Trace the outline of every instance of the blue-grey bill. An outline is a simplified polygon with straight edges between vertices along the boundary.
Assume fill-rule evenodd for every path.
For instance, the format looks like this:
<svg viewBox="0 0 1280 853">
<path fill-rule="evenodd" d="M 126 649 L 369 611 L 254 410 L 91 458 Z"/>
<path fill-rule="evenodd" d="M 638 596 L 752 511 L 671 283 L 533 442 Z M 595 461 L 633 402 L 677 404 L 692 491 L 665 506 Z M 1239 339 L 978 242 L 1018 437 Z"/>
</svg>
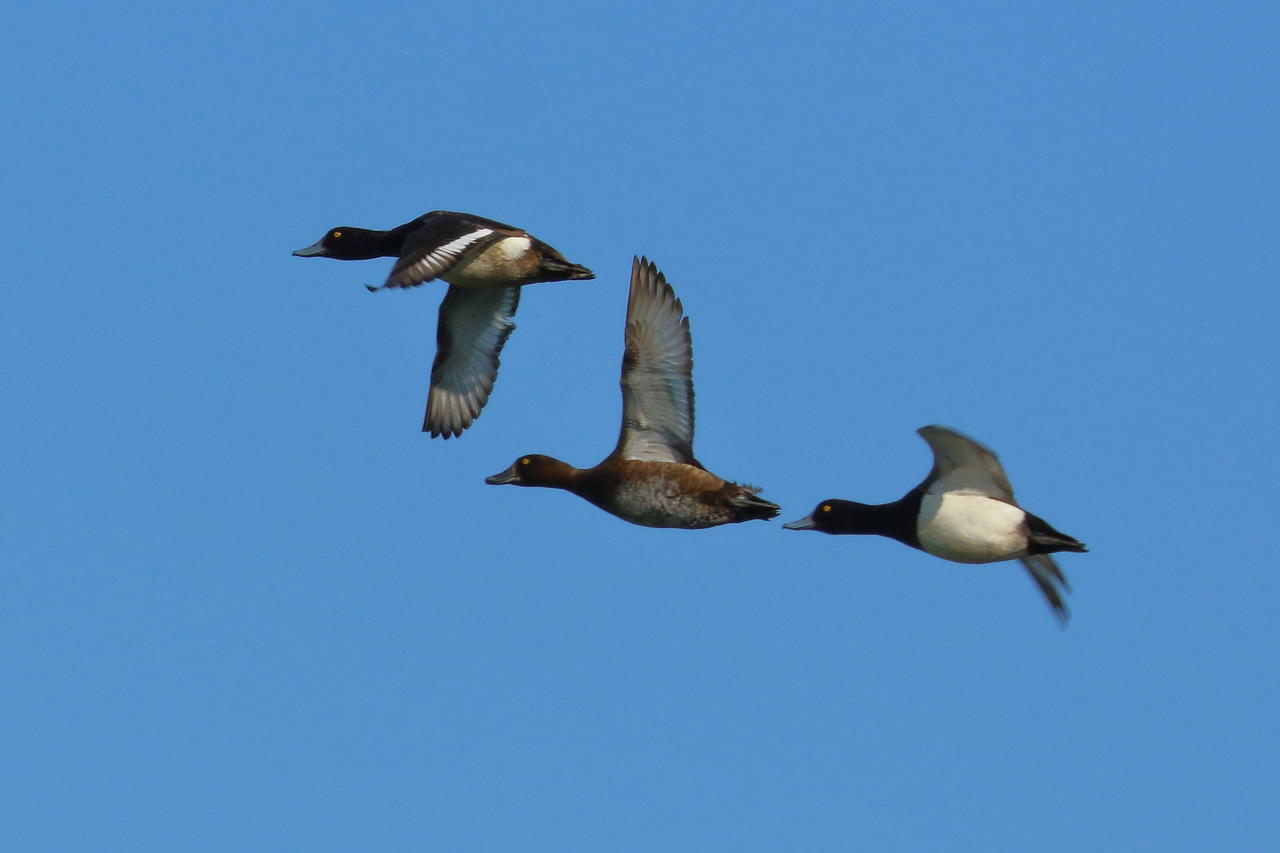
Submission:
<svg viewBox="0 0 1280 853">
<path fill-rule="evenodd" d="M 806 517 L 790 522 L 784 524 L 783 527 L 787 529 L 798 530 L 803 530 L 814 529 L 816 526 L 811 515 Z"/>
<path fill-rule="evenodd" d="M 297 250 L 292 253 L 293 256 L 306 257 L 324 255 L 326 249 L 318 242 L 308 247 Z"/>
<path fill-rule="evenodd" d="M 514 464 L 512 467 L 500 473 L 485 478 L 485 484 L 498 485 L 508 484 L 517 479 L 517 475 Z"/>
</svg>

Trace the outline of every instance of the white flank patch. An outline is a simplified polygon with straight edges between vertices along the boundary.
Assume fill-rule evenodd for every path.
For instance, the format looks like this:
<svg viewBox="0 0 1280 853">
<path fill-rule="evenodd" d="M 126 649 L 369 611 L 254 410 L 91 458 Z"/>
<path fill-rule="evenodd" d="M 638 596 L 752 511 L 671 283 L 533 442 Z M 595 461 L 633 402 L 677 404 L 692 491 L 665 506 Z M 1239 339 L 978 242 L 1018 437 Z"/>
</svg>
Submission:
<svg viewBox="0 0 1280 853">
<path fill-rule="evenodd" d="M 524 256 L 529 250 L 532 244 L 530 238 L 526 237 L 509 237 L 497 243 L 497 246 L 507 260 L 516 260 Z"/>
<path fill-rule="evenodd" d="M 982 563 L 1006 560 L 1020 556 L 1025 552 L 1026 540 L 1021 528 L 1026 514 L 1019 508 L 998 500 L 978 495 L 945 493 L 926 495 L 922 501 L 920 515 L 917 521 L 917 531 L 922 548 L 929 553 L 942 558 L 963 563 Z"/>
</svg>

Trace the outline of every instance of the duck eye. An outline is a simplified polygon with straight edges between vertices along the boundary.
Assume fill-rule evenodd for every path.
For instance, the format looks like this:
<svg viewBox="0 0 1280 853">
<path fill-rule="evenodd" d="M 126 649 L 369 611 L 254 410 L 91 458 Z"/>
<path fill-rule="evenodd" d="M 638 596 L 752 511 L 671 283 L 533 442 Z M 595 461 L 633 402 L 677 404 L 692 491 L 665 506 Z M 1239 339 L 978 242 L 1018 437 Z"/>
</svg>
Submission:
<svg viewBox="0 0 1280 853">
<path fill-rule="evenodd" d="M 335 239 L 340 239 L 343 233 L 339 230 L 334 230 L 331 235 Z"/>
<path fill-rule="evenodd" d="M 831 511 L 831 504 L 825 504 L 821 506 L 821 511 L 825 513 Z"/>
<path fill-rule="evenodd" d="M 529 465 L 530 463 L 530 459 L 526 457 L 527 458 L 522 458 L 520 461 L 520 465 L 525 466 Z"/>
</svg>

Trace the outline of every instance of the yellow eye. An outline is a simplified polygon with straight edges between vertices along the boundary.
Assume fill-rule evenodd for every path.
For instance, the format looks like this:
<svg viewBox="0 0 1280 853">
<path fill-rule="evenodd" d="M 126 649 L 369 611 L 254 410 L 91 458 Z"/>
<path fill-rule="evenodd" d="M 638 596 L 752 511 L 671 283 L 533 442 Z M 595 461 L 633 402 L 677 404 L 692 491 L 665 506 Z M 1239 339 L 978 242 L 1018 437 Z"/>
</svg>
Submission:
<svg viewBox="0 0 1280 853">
<path fill-rule="evenodd" d="M 335 239 L 341 238 L 342 234 L 341 230 L 336 230 L 332 232 L 331 236 Z"/>
<path fill-rule="evenodd" d="M 520 463 L 522 466 L 526 466 L 530 464 L 530 459 L 526 457 L 526 458 L 521 458 Z"/>
<path fill-rule="evenodd" d="M 822 513 L 823 512 L 830 512 L 831 510 L 831 505 L 827 504 L 824 504 L 821 508 Z"/>
</svg>

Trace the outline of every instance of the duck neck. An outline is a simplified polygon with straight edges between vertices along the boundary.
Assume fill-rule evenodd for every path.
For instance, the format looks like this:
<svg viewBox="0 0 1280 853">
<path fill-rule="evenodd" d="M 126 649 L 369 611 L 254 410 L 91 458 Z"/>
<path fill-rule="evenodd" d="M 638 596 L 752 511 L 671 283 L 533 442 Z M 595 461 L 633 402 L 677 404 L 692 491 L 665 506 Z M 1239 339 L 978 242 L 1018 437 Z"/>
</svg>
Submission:
<svg viewBox="0 0 1280 853">
<path fill-rule="evenodd" d="M 544 457 L 537 461 L 537 470 L 528 475 L 528 484 L 532 485 L 566 490 L 583 496 L 583 490 L 591 471 L 576 468 L 558 459 L 551 457 Z"/>
<path fill-rule="evenodd" d="M 916 524 L 923 493 L 918 490 L 913 490 L 899 500 L 882 504 L 866 504 L 852 503 L 844 509 L 841 523 L 847 533 L 885 536 L 916 548 L 920 547 Z"/>
<path fill-rule="evenodd" d="M 376 248 L 381 252 L 380 256 L 391 257 L 400 257 L 403 253 L 405 241 L 421 224 L 417 219 L 382 233 L 375 241 Z"/>
<path fill-rule="evenodd" d="M 614 512 L 618 493 L 626 479 L 626 470 L 611 464 L 607 460 L 592 468 L 580 469 L 565 465 L 566 471 L 562 476 L 562 483 L 561 487 L 609 512 Z"/>
</svg>

